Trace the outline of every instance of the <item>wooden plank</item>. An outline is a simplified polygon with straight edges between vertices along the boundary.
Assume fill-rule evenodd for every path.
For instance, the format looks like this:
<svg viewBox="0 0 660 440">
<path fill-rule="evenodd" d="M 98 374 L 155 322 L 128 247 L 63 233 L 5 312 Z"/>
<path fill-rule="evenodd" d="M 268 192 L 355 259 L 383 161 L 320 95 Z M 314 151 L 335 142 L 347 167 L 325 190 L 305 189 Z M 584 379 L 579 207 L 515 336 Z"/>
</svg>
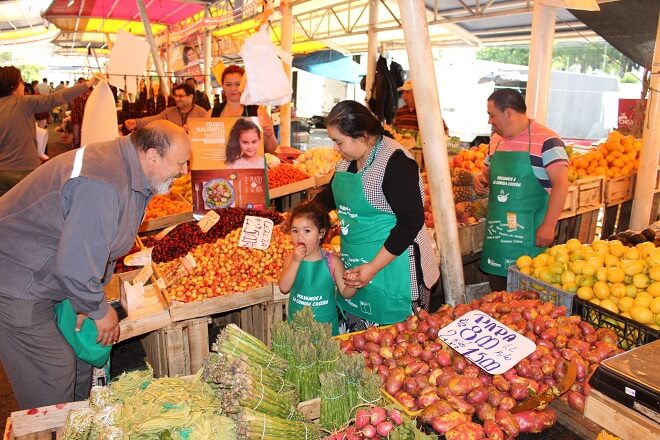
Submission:
<svg viewBox="0 0 660 440">
<path fill-rule="evenodd" d="M 605 209 L 601 231 L 601 239 L 605 240 L 614 233 L 619 206 L 616 205 L 607 207 Z"/>
<path fill-rule="evenodd" d="M 576 181 L 578 186 L 577 203 L 577 210 L 584 210 L 597 208 L 604 203 L 605 181 L 602 176 L 595 176 L 593 177 L 587 177 Z"/>
<path fill-rule="evenodd" d="M 648 418 L 602 394 L 596 390 L 592 389 L 586 400 L 584 415 L 614 434 L 625 439 L 646 440 L 657 440 L 660 436 L 660 425 Z"/>
<path fill-rule="evenodd" d="M 334 175 L 334 171 L 329 173 L 315 176 L 315 186 L 318 187 L 323 186 L 329 184 L 332 179 Z"/>
<path fill-rule="evenodd" d="M 557 398 L 549 404 L 550 407 L 557 411 L 557 423 L 565 427 L 571 432 L 581 439 L 595 439 L 598 434 L 603 428 L 599 425 L 578 412 Z"/>
<path fill-rule="evenodd" d="M 298 408 L 302 414 L 307 420 L 312 421 L 318 420 L 320 417 L 320 397 L 314 399 L 302 402 L 298 406 Z"/>
<path fill-rule="evenodd" d="M 633 198 L 636 179 L 636 174 L 632 174 L 632 175 L 615 178 L 607 179 L 605 183 L 605 202 L 607 206 L 620 204 Z"/>
<path fill-rule="evenodd" d="M 169 310 L 172 322 L 176 322 L 206 316 L 214 315 L 228 311 L 240 309 L 257 304 L 263 303 L 272 299 L 273 295 L 273 287 L 271 282 L 264 287 L 248 291 L 225 295 L 219 297 L 209 298 L 202 301 L 195 301 L 188 303 L 173 303 Z"/>
<path fill-rule="evenodd" d="M 120 321 L 120 341 L 125 340 L 151 332 L 168 326 L 171 322 L 170 314 L 157 286 L 148 284 L 145 288 L 145 301 L 143 306 L 133 311 L 124 319 Z"/>
<path fill-rule="evenodd" d="M 576 215 L 577 209 L 578 185 L 569 185 L 566 201 L 563 209 L 560 214 L 559 219 L 567 218 Z"/>
<path fill-rule="evenodd" d="M 16 411 L 11 413 L 13 438 L 17 440 L 39 439 L 43 438 L 51 439 L 53 431 L 62 430 L 65 424 L 66 418 L 71 410 L 88 407 L 88 401 L 84 401 L 65 403 L 41 407 L 36 409 Z"/>
<path fill-rule="evenodd" d="M 622 232 L 628 230 L 630 223 L 630 218 L 632 207 L 632 200 L 622 203 L 620 207 L 618 216 L 617 220 L 616 231 L 617 233 Z"/>
<path fill-rule="evenodd" d="M 166 216 L 152 219 L 144 221 L 140 226 L 139 231 L 140 232 L 152 231 L 162 229 L 181 223 L 188 222 L 193 220 L 193 208 L 191 204 L 181 196 L 177 194 L 170 194 L 163 196 L 185 204 L 186 208 L 184 212 L 182 212 Z"/>
<path fill-rule="evenodd" d="M 167 375 L 172 377 L 180 375 L 192 374 L 190 366 L 189 344 L 188 341 L 187 326 L 181 323 L 176 323 L 164 329 L 166 350 Z"/>
<path fill-rule="evenodd" d="M 197 319 L 188 322 L 188 336 L 190 355 L 190 365 L 191 373 L 195 374 L 199 369 L 203 367 L 209 355 L 209 336 L 208 327 L 211 319 L 207 317 L 203 318 Z"/>
<path fill-rule="evenodd" d="M 649 220 L 649 224 L 652 224 L 656 222 L 658 218 L 658 213 L 660 205 L 660 192 L 656 193 L 655 192 L 652 203 L 650 216 Z"/>
<path fill-rule="evenodd" d="M 580 219 L 579 230 L 578 235 L 576 236 L 581 243 L 591 243 L 594 241 L 597 225 L 598 216 L 601 210 L 597 209 L 597 210 L 588 211 L 580 215 Z"/>
<path fill-rule="evenodd" d="M 309 177 L 309 178 L 302 180 L 289 184 L 274 188 L 268 190 L 270 199 L 274 199 L 277 198 L 294 193 L 306 190 L 315 186 L 315 177 Z"/>
</svg>

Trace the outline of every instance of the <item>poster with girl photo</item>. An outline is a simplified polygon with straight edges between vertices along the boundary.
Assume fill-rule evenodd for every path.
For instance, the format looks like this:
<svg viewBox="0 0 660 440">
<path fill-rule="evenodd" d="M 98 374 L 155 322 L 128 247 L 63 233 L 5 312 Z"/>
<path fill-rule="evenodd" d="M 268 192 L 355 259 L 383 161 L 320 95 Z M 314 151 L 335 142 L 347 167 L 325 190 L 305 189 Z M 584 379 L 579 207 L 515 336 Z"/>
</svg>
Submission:
<svg viewBox="0 0 660 440">
<path fill-rule="evenodd" d="M 257 117 L 199 118 L 189 121 L 189 133 L 192 143 L 192 155 L 190 164 L 193 195 L 193 205 L 195 214 L 202 215 L 208 210 L 235 207 L 258 209 L 265 209 L 267 189 L 266 184 L 263 134 Z"/>
</svg>

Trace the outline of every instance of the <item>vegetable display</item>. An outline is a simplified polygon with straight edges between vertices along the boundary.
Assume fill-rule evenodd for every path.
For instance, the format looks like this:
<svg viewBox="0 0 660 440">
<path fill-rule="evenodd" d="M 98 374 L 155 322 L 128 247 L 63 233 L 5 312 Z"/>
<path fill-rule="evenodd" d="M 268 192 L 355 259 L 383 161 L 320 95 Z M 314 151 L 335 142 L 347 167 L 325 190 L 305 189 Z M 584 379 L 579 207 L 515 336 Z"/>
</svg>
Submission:
<svg viewBox="0 0 660 440">
<path fill-rule="evenodd" d="M 191 211 L 191 205 L 186 201 L 182 199 L 177 199 L 167 195 L 155 195 L 148 204 L 146 208 L 144 220 L 149 220 L 170 215 Z"/>
<path fill-rule="evenodd" d="M 283 163 L 278 166 L 268 171 L 268 184 L 270 189 L 276 188 L 282 186 L 293 183 L 310 178 L 310 175 L 298 169 L 291 164 Z"/>
<path fill-rule="evenodd" d="M 418 430 L 415 421 L 408 418 L 395 408 L 389 407 L 370 406 L 364 407 L 357 410 L 355 417 L 346 424 L 326 438 L 324 440 L 351 440 L 374 439 L 405 440 L 429 440 L 433 438 Z M 469 437 L 463 437 L 464 440 Z"/>
</svg>

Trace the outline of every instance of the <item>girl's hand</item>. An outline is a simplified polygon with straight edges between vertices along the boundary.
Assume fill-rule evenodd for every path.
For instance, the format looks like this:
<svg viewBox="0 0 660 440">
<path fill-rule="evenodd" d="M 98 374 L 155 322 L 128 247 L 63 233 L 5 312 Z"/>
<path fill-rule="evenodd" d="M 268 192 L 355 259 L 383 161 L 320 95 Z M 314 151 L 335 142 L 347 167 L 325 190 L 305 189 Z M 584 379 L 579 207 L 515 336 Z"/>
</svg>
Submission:
<svg viewBox="0 0 660 440">
<path fill-rule="evenodd" d="M 302 261 L 306 255 L 307 251 L 306 246 L 304 243 L 297 243 L 294 249 L 293 257 L 295 261 Z"/>
<path fill-rule="evenodd" d="M 361 288 L 368 284 L 372 280 L 375 275 L 377 271 L 376 272 L 368 262 L 364 264 L 356 267 L 345 271 L 343 276 L 345 283 L 347 287 L 357 288 Z"/>
</svg>

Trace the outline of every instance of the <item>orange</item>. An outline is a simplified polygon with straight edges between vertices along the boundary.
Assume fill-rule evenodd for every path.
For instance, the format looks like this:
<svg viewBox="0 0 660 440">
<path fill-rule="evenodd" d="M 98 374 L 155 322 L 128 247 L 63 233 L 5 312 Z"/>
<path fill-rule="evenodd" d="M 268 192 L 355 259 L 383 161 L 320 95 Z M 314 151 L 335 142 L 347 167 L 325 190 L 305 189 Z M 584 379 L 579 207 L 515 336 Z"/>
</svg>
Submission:
<svg viewBox="0 0 660 440">
<path fill-rule="evenodd" d="M 584 169 L 588 168 L 589 164 L 589 161 L 583 157 L 580 157 L 576 162 L 576 168 L 580 169 Z"/>
<path fill-rule="evenodd" d="M 636 151 L 640 151 L 642 147 L 642 140 L 640 139 L 636 139 L 633 143 L 633 147 Z"/>
</svg>

